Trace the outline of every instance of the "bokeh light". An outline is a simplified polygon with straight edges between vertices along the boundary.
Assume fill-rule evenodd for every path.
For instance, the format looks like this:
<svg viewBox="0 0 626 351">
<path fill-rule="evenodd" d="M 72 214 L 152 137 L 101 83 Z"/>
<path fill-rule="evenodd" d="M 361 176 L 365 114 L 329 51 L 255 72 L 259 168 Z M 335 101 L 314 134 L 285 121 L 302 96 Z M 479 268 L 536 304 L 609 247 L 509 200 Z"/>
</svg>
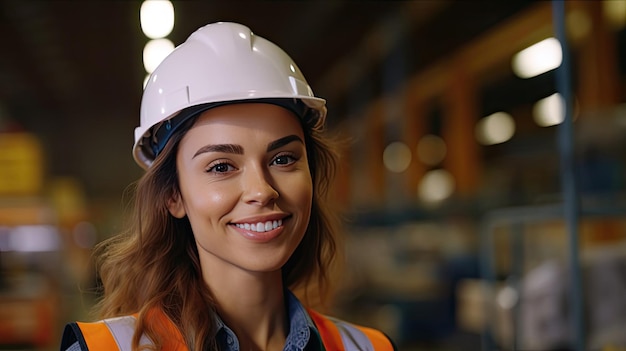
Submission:
<svg viewBox="0 0 626 351">
<path fill-rule="evenodd" d="M 391 142 L 385 149 L 383 155 L 383 161 L 385 166 L 389 171 L 399 173 L 405 171 L 408 167 L 410 163 L 412 158 L 410 149 L 405 143 L 401 142 Z"/>
<path fill-rule="evenodd" d="M 492 145 L 505 142 L 511 139 L 515 132 L 515 122 L 512 116 L 504 112 L 498 112 L 483 118 L 476 124 L 475 135 L 478 142 L 484 145 Z"/>
<path fill-rule="evenodd" d="M 167 0 L 147 0 L 142 3 L 140 10 L 140 22 L 143 33 L 150 39 L 158 39 L 163 38 L 170 34 L 174 26 L 174 8 L 172 3 Z"/>
</svg>

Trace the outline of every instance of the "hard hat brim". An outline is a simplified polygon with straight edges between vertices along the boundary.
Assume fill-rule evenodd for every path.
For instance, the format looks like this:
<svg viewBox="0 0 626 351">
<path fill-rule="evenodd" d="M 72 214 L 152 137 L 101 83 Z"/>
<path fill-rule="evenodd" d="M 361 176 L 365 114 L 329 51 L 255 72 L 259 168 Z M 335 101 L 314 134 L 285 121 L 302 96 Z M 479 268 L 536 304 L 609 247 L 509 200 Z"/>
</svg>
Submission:
<svg viewBox="0 0 626 351">
<path fill-rule="evenodd" d="M 133 155 L 135 159 L 139 164 L 144 165 L 146 169 L 150 167 L 155 158 L 160 154 L 171 137 L 184 123 L 210 109 L 226 105 L 245 103 L 264 103 L 273 104 L 284 108 L 290 111 L 301 120 L 305 119 L 309 122 L 314 119 L 313 124 L 323 123 L 325 116 L 325 112 L 309 106 L 300 99 L 294 98 L 264 98 L 260 99 L 251 99 L 213 102 L 187 107 L 172 117 L 154 126 L 149 130 L 145 132 L 143 136 L 134 146 Z M 324 100 L 320 98 L 323 107 Z"/>
</svg>

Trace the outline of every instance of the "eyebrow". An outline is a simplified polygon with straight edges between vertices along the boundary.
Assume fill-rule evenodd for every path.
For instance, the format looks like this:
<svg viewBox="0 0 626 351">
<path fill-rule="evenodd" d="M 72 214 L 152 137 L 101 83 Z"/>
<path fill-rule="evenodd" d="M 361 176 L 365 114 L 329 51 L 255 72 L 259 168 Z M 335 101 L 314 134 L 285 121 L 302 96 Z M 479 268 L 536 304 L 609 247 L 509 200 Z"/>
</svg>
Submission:
<svg viewBox="0 0 626 351">
<path fill-rule="evenodd" d="M 225 153 L 238 154 L 240 155 L 244 153 L 244 150 L 242 146 L 235 144 L 209 144 L 211 145 L 206 145 L 202 147 L 193 155 L 192 159 L 201 154 L 205 153 L 214 152 Z"/>
<path fill-rule="evenodd" d="M 236 154 L 240 155 L 244 154 L 244 150 L 242 146 L 237 144 L 210 144 L 202 147 L 194 154 L 192 158 L 204 153 L 215 152 Z M 268 144 L 266 152 L 272 151 L 288 144 L 292 142 L 297 141 L 303 144 L 305 143 L 299 136 L 295 135 L 289 135 L 274 141 Z"/>
<path fill-rule="evenodd" d="M 267 151 L 272 151 L 288 144 L 292 142 L 297 141 L 303 144 L 304 144 L 304 142 L 299 136 L 295 135 L 289 135 L 272 142 L 268 144 Z"/>
</svg>

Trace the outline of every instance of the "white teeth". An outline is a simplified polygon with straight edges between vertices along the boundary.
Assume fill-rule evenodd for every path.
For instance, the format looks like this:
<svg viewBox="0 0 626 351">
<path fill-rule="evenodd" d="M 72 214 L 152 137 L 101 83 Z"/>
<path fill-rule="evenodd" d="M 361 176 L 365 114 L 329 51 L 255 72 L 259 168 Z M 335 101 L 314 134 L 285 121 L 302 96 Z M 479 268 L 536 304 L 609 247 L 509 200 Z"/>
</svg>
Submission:
<svg viewBox="0 0 626 351">
<path fill-rule="evenodd" d="M 280 226 L 282 226 L 282 220 L 275 220 L 273 221 L 268 221 L 264 223 L 263 222 L 253 223 L 237 223 L 236 226 L 243 229 L 256 232 L 264 232 L 269 231 L 275 229 Z"/>
</svg>

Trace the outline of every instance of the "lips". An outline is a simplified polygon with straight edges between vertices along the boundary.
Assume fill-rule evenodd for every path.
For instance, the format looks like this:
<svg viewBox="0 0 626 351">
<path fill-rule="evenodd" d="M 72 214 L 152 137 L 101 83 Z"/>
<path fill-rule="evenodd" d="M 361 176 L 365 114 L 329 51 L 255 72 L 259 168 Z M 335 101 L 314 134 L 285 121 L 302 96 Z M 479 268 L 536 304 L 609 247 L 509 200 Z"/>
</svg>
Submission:
<svg viewBox="0 0 626 351">
<path fill-rule="evenodd" d="M 247 239 L 257 242 L 267 242 L 272 240 L 281 234 L 285 228 L 284 223 L 291 215 L 284 213 L 274 213 L 261 216 L 257 216 L 245 218 L 230 223 L 236 230 L 240 234 Z"/>
<path fill-rule="evenodd" d="M 282 218 L 277 220 L 270 220 L 263 222 L 260 221 L 255 223 L 235 223 L 234 225 L 239 228 L 249 231 L 261 233 L 265 232 L 270 231 L 279 227 L 282 226 Z"/>
</svg>

